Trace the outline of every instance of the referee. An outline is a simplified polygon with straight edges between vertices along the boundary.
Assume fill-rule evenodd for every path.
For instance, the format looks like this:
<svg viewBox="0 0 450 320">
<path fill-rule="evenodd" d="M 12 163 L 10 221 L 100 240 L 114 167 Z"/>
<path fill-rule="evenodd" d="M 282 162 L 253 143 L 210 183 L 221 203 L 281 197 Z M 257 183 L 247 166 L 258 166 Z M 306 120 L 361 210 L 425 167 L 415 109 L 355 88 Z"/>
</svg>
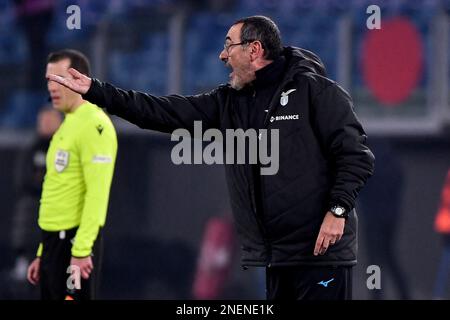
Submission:
<svg viewBox="0 0 450 320">
<path fill-rule="evenodd" d="M 38 224 L 42 230 L 42 241 L 39 247 L 36 259 L 29 265 L 27 277 L 32 284 L 40 283 L 42 299 L 47 300 L 77 299 L 86 300 L 95 298 L 96 284 L 101 263 L 102 239 L 101 230 L 105 223 L 109 197 L 117 150 L 117 139 L 114 127 L 108 116 L 98 107 L 82 99 L 81 95 L 73 92 L 53 81 L 48 81 L 47 86 L 54 108 L 65 113 L 65 120 L 52 139 L 46 157 L 46 171 L 40 203 Z M 49 54 L 47 65 L 47 74 L 56 74 L 71 79 L 68 69 L 73 68 L 84 74 L 89 76 L 89 62 L 83 54 L 74 50 L 67 49 Z"/>
</svg>

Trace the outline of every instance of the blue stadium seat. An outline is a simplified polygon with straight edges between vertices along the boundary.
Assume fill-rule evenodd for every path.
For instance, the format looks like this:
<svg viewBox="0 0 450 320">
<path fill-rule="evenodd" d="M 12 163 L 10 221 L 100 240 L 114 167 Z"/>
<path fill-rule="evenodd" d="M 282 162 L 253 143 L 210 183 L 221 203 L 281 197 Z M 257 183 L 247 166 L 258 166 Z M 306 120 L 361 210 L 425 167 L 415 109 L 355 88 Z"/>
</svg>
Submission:
<svg viewBox="0 0 450 320">
<path fill-rule="evenodd" d="M 109 60 L 109 73 L 108 80 L 118 86 L 125 88 L 130 88 L 155 94 L 165 94 L 167 86 L 168 58 L 168 35 L 163 33 L 148 35 L 139 50 L 132 52 L 124 52 L 117 50 L 110 53 Z"/>
<path fill-rule="evenodd" d="M 44 92 L 32 92 L 18 89 L 11 94 L 4 105 L 5 106 L 0 115 L 0 127 L 13 129 L 26 128 L 31 128 L 35 126 L 37 114 L 40 108 L 44 106 L 47 102 L 48 95 Z"/>
</svg>

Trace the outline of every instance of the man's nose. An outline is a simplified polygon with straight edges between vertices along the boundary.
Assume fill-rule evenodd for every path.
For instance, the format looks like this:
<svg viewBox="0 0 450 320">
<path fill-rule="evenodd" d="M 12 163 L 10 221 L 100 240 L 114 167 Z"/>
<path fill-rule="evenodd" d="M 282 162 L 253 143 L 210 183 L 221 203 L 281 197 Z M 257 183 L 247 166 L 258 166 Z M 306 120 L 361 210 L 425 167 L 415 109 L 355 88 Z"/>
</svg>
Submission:
<svg viewBox="0 0 450 320">
<path fill-rule="evenodd" d="M 58 83 L 57 83 L 54 81 L 49 80 L 48 83 L 48 90 L 51 91 L 56 91 L 58 87 Z"/>
<path fill-rule="evenodd" d="M 226 63 L 228 59 L 228 55 L 226 51 L 224 50 L 226 49 L 223 49 L 220 54 L 219 57 L 220 60 Z"/>
</svg>

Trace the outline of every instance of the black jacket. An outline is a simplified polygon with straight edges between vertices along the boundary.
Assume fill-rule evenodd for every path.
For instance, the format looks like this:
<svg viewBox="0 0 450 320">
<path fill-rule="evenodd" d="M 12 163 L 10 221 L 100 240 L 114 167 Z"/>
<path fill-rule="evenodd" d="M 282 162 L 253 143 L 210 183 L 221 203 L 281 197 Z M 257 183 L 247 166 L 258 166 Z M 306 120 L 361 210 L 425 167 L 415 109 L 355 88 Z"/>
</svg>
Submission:
<svg viewBox="0 0 450 320">
<path fill-rule="evenodd" d="M 261 176 L 262 203 L 259 207 L 264 212 L 257 212 L 254 178 L 246 165 L 226 165 L 226 174 L 232 209 L 242 247 L 241 265 L 352 265 L 356 263 L 357 240 L 357 217 L 353 209 L 356 197 L 374 168 L 374 156 L 365 144 L 366 135 L 354 112 L 350 96 L 334 82 L 324 76 L 324 68 L 317 56 L 306 50 L 288 47 L 283 52 L 288 68 L 271 102 L 264 124 L 269 129 L 279 128 L 279 169 L 277 174 Z M 174 95 L 159 97 L 133 91 L 125 91 L 94 79 L 84 98 L 143 128 L 172 133 L 177 128 L 193 129 L 194 121 L 202 121 L 202 129 L 218 128 L 223 132 L 227 129 L 243 128 L 241 111 L 237 107 L 240 97 L 239 92 L 225 84 L 208 93 L 192 96 Z M 314 246 L 325 214 L 333 204 L 339 204 L 352 211 L 347 219 L 343 237 L 322 256 L 313 256 Z M 295 88 L 288 96 L 288 103 L 282 107 L 280 101 L 281 93 Z M 289 120 L 281 120 L 281 115 L 299 115 Z"/>
</svg>

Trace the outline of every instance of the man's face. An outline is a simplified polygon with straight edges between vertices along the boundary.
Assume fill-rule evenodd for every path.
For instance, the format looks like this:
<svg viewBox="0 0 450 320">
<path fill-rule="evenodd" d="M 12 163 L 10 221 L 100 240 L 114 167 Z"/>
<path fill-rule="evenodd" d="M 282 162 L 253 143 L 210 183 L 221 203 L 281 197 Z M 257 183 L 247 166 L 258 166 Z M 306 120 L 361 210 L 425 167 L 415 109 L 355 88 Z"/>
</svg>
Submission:
<svg viewBox="0 0 450 320">
<path fill-rule="evenodd" d="M 233 45 L 241 42 L 241 29 L 243 24 L 241 23 L 232 26 L 229 30 L 225 39 L 225 46 L 228 47 L 223 49 L 219 56 L 220 59 L 225 62 L 227 67 L 231 67 L 232 71 L 229 76 L 230 78 L 229 82 L 232 88 L 239 90 L 243 88 L 247 84 L 255 79 L 255 72 L 251 63 L 250 49 L 248 44 L 238 45 Z"/>
<path fill-rule="evenodd" d="M 53 81 L 47 81 L 47 85 L 48 89 L 52 102 L 54 108 L 65 113 L 68 113 L 74 107 L 78 100 L 79 96 L 80 95 Z M 51 62 L 47 64 L 46 77 L 50 74 L 54 74 L 66 78 L 73 78 L 68 72 L 70 65 L 70 59 L 63 59 L 56 62 Z"/>
</svg>

